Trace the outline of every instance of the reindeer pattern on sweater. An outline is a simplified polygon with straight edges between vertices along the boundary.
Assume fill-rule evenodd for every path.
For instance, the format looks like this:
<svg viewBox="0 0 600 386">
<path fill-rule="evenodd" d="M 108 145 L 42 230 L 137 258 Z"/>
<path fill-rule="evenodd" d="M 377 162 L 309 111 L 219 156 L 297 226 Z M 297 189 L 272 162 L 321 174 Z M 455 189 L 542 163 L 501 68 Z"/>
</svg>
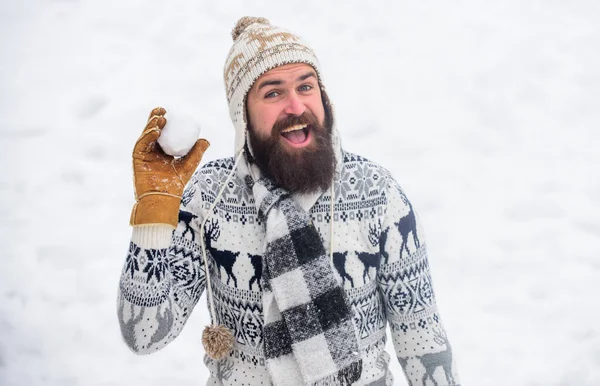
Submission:
<svg viewBox="0 0 600 386">
<path fill-rule="evenodd" d="M 215 303 L 216 321 L 229 327 L 234 332 L 235 346 L 230 356 L 219 361 L 204 357 L 211 376 L 207 384 L 222 385 L 270 385 L 262 347 L 262 256 L 264 245 L 264 227 L 257 215 L 251 191 L 237 175 L 230 180 L 212 213 L 206 213 L 233 167 L 232 158 L 207 163 L 194 174 L 184 194 L 177 228 L 166 245 L 143 245 L 147 237 L 133 237 L 119 286 L 118 314 L 125 343 L 135 352 L 147 353 L 159 350 L 177 337 L 204 290 L 206 270 L 202 258 L 199 238 L 204 237 Z M 410 385 L 458 385 L 458 378 L 449 342 L 436 306 L 423 231 L 409 200 L 387 170 L 359 156 L 344 151 L 343 162 L 334 185 L 334 213 L 330 215 L 331 194 L 323 193 L 309 211 L 327 250 L 332 236 L 334 243 L 332 264 L 352 309 L 363 362 L 363 374 L 359 384 L 390 385 L 394 381 L 389 369 L 389 354 L 385 352 L 386 325 L 389 325 L 396 356 Z M 203 235 L 200 235 L 200 223 L 209 215 Z"/>
</svg>

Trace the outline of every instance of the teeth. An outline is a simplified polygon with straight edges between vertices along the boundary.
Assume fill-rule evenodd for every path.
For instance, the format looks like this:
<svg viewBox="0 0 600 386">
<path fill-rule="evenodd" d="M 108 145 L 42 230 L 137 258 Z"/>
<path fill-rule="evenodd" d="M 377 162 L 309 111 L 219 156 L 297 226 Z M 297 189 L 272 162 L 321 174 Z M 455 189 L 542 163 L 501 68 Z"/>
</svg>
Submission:
<svg viewBox="0 0 600 386">
<path fill-rule="evenodd" d="M 304 129 L 304 128 L 308 126 L 304 125 L 296 125 L 282 131 L 282 133 L 285 133 L 293 131 L 300 130 Z"/>
</svg>

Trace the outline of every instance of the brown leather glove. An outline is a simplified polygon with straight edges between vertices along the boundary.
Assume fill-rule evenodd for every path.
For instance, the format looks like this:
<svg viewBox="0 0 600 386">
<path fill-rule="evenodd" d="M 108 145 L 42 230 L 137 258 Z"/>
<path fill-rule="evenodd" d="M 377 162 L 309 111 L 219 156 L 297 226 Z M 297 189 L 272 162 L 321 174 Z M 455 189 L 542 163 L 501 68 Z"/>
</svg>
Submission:
<svg viewBox="0 0 600 386">
<path fill-rule="evenodd" d="M 166 224 L 176 228 L 178 221 L 179 207 L 184 188 L 199 164 L 204 153 L 209 146 L 209 141 L 200 138 L 185 157 L 175 158 L 164 153 L 160 146 L 156 142 L 167 121 L 165 117 L 166 111 L 163 107 L 156 107 L 150 114 L 146 127 L 134 146 L 133 155 L 133 162 L 134 182 L 136 203 L 133 207 L 130 220 L 132 226 L 150 224 Z"/>
</svg>

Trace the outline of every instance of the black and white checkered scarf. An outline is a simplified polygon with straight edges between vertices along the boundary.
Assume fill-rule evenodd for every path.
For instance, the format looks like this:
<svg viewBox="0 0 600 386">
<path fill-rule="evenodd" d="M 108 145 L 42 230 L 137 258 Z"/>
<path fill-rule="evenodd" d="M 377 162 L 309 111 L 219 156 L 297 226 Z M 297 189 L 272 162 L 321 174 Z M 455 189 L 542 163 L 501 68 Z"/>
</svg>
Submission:
<svg viewBox="0 0 600 386">
<path fill-rule="evenodd" d="M 308 214 L 291 197 L 287 191 L 274 187 L 269 180 L 262 178 L 254 183 L 250 176 L 246 176 L 246 183 L 252 187 L 259 215 L 266 226 L 266 248 L 263 257 L 263 273 L 264 347 L 267 364 L 274 385 L 350 385 L 360 379 L 362 367 L 351 311 L 345 300 L 345 293 L 333 274 L 333 270 L 319 234 Z"/>
</svg>

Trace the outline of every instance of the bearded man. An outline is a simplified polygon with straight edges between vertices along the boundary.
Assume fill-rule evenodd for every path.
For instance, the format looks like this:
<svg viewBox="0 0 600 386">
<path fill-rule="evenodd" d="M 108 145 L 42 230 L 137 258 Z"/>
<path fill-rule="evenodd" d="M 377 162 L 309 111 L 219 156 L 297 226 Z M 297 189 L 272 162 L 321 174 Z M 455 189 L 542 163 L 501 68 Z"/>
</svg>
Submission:
<svg viewBox="0 0 600 386">
<path fill-rule="evenodd" d="M 388 367 L 390 356 L 384 351 L 388 323 L 397 356 L 409 385 L 455 385 L 459 383 L 450 345 L 436 307 L 422 229 L 409 200 L 389 172 L 378 164 L 342 150 L 331 105 L 325 91 L 321 69 L 313 50 L 296 34 L 271 25 L 265 18 L 242 17 L 232 32 L 234 43 L 225 63 L 224 78 L 230 113 L 236 132 L 234 156 L 197 167 L 209 142 L 200 139 L 186 157 L 175 159 L 165 154 L 155 142 L 166 123 L 164 108 L 154 109 L 133 153 L 136 202 L 131 217 L 133 235 L 119 287 L 118 316 L 124 341 L 136 353 L 153 353 L 177 338 L 205 288 L 213 325 L 203 337 L 210 385 L 393 385 L 393 377 Z"/>
</svg>

